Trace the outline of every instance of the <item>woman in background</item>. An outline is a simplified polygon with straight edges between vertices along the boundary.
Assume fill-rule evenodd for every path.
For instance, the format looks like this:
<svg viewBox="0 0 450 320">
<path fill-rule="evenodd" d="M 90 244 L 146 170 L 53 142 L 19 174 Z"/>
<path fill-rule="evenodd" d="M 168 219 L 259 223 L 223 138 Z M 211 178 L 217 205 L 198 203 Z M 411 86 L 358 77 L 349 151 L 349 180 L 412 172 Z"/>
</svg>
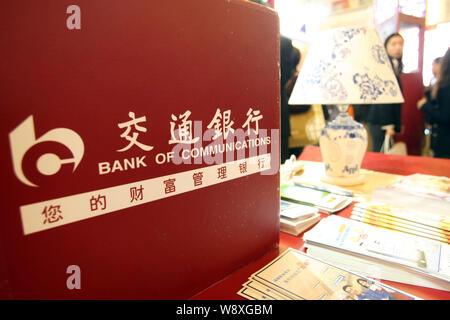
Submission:
<svg viewBox="0 0 450 320">
<path fill-rule="evenodd" d="M 440 71 L 440 62 L 442 57 L 437 57 L 439 58 L 435 58 L 432 63 L 432 71 L 433 77 L 430 82 L 430 88 L 434 86 L 438 78 Z"/>
<path fill-rule="evenodd" d="M 449 48 L 440 62 L 440 68 L 436 83 L 433 87 L 429 96 L 427 95 L 417 102 L 417 107 L 433 122 L 433 130 L 431 140 L 431 147 L 434 152 L 435 157 L 444 158 L 450 158 L 450 50 Z"/>
<path fill-rule="evenodd" d="M 370 134 L 372 139 L 372 151 L 376 152 L 380 152 L 386 136 L 392 137 L 397 133 L 401 133 L 401 104 L 380 104 L 371 106 L 368 112 L 366 121 L 368 125 Z M 387 37 L 384 44 L 386 50 L 392 65 L 396 77 L 401 91 L 402 89 L 400 77 L 403 67 L 402 59 L 404 42 L 403 37 L 398 33 L 394 33 Z"/>
</svg>

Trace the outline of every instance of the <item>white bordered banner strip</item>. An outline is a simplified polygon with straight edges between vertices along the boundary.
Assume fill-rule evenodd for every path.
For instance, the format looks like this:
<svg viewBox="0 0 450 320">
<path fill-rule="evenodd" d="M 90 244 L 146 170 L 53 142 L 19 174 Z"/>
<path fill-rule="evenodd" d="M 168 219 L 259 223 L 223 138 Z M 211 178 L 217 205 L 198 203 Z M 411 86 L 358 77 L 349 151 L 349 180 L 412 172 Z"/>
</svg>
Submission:
<svg viewBox="0 0 450 320">
<path fill-rule="evenodd" d="M 40 202 L 26 205 L 20 207 L 23 230 L 26 235 L 83 220 L 165 198 L 232 180 L 270 169 L 270 154 L 262 155 L 226 163 L 210 166 L 166 176 L 149 179 L 112 187 Z"/>
</svg>

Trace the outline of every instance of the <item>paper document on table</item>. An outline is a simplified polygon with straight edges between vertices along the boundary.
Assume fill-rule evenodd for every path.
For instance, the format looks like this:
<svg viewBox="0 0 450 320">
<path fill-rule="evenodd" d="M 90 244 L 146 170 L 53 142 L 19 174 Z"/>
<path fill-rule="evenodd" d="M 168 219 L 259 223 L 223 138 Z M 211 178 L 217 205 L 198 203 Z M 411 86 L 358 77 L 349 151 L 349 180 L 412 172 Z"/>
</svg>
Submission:
<svg viewBox="0 0 450 320">
<path fill-rule="evenodd" d="M 371 199 L 372 193 L 377 187 L 392 184 L 402 177 L 402 176 L 369 170 L 361 169 L 360 172 L 365 175 L 364 183 L 356 186 L 347 186 L 343 188 L 323 182 L 319 179 L 324 170 L 324 164 L 321 162 L 307 161 L 303 161 L 304 165 L 304 170 L 301 175 L 295 175 L 290 181 L 294 183 L 315 185 L 313 186 L 335 189 L 343 189 L 346 191 L 353 193 L 353 201 L 370 201 Z"/>
<path fill-rule="evenodd" d="M 410 300 L 418 298 L 381 283 L 331 264 L 294 249 L 290 248 L 278 257 L 252 275 L 249 281 L 244 284 L 238 294 L 244 296 L 243 292 L 249 292 L 253 295 L 247 299 L 264 299 L 281 300 L 395 300 Z M 251 289 L 256 291 L 245 291 Z"/>
<path fill-rule="evenodd" d="M 421 174 L 415 174 L 402 177 L 394 183 L 388 184 L 376 188 L 373 192 L 372 197 L 372 201 L 388 203 L 402 207 L 411 210 L 420 210 L 427 213 L 438 215 L 445 215 L 450 217 L 450 178 L 446 177 Z"/>
<path fill-rule="evenodd" d="M 331 216 L 322 220 L 311 230 L 305 233 L 303 237 L 307 245 L 311 244 L 337 250 L 372 258 L 378 259 L 392 263 L 405 267 L 412 268 L 417 271 L 450 282 L 450 274 L 448 264 L 450 257 L 449 245 L 440 242 L 422 238 L 407 234 L 379 228 L 349 219 L 337 216 Z"/>
<path fill-rule="evenodd" d="M 319 211 L 326 213 L 334 213 L 341 210 L 347 206 L 352 202 L 352 198 L 338 195 L 327 192 L 315 190 L 298 186 L 292 183 L 282 183 L 280 191 L 281 197 L 283 199 L 313 206 L 319 209 Z"/>
<path fill-rule="evenodd" d="M 435 229 L 439 229 L 447 231 L 450 231 L 450 217 L 444 213 L 438 214 L 434 214 L 422 211 L 422 208 L 408 209 L 390 204 L 378 202 L 364 202 L 355 204 L 355 208 L 358 208 L 366 212 L 370 212 L 376 214 L 383 215 L 387 217 L 396 218 L 405 222 L 413 223 Z"/>
<path fill-rule="evenodd" d="M 390 186 L 394 189 L 400 189 L 412 194 L 414 194 L 419 196 L 442 200 L 445 201 L 450 202 L 450 178 L 442 176 L 437 176 L 421 174 L 414 174 L 402 178 L 392 185 Z"/>
<path fill-rule="evenodd" d="M 315 208 L 310 206 L 295 203 L 283 200 L 281 200 L 280 203 L 280 215 L 285 218 L 291 219 L 293 220 L 302 218 L 305 219 L 312 216 L 318 212 L 318 209 Z"/>
<path fill-rule="evenodd" d="M 352 212 L 351 219 L 379 227 L 416 235 L 422 237 L 440 241 L 450 245 L 450 217 L 443 215 L 439 215 L 423 212 L 416 210 L 402 208 L 388 204 L 378 203 L 364 203 L 356 203 Z"/>
</svg>

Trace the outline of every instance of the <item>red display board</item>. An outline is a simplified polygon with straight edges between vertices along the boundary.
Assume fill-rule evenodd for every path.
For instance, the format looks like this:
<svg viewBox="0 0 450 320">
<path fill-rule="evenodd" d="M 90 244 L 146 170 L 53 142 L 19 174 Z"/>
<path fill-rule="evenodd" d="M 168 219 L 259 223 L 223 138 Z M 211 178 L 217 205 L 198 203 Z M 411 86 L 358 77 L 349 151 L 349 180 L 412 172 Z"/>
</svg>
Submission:
<svg viewBox="0 0 450 320">
<path fill-rule="evenodd" d="M 1 133 L 2 160 L 1 173 L 0 250 L 0 298 L 51 299 L 183 299 L 191 296 L 262 255 L 278 244 L 279 232 L 279 28 L 277 14 L 262 6 L 238 0 L 153 1 L 139 0 L 51 1 L 27 2 L 8 0 L 0 4 L 1 57 L 0 61 Z"/>
</svg>

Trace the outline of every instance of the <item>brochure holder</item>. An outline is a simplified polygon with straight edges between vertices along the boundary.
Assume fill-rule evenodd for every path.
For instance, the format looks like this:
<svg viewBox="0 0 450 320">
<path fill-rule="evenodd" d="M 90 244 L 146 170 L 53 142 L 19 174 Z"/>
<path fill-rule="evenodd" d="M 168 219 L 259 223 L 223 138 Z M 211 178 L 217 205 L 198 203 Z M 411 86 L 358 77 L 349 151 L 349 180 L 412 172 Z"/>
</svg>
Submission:
<svg viewBox="0 0 450 320">
<path fill-rule="evenodd" d="M 3 152 L 1 171 L 0 254 L 0 298 L 45 299 L 186 299 L 264 254 L 278 244 L 279 226 L 279 23 L 275 12 L 257 4 L 234 0 L 208 0 L 157 2 L 138 0 L 127 2 L 116 0 L 76 1 L 69 5 L 56 0 L 32 3 L 8 2 L 0 12 L 3 38 L 1 69 L 1 145 Z"/>
</svg>

